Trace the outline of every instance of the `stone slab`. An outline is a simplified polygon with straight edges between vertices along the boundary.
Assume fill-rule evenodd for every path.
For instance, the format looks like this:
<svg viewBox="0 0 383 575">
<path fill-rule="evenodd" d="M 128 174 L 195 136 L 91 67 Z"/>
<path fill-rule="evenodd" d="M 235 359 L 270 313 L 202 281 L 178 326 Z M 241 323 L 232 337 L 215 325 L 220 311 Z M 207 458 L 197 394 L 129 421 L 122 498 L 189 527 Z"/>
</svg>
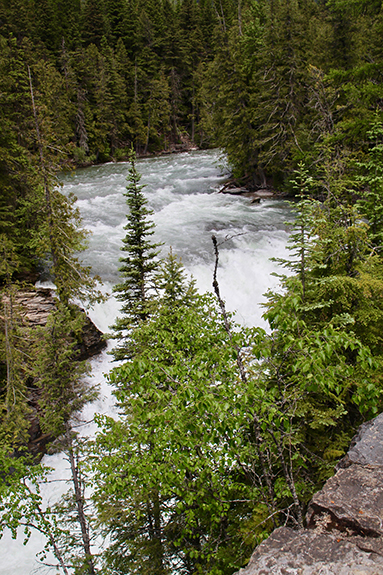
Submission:
<svg viewBox="0 0 383 575">
<path fill-rule="evenodd" d="M 256 549 L 247 567 L 239 571 L 237 575 L 383 575 L 383 557 L 377 553 L 362 551 L 352 539 L 321 532 L 320 530 L 311 530 L 305 529 L 297 531 L 285 527 L 281 527 L 273 532 L 271 536 Z"/>
<path fill-rule="evenodd" d="M 372 468 L 353 465 L 347 468 L 339 470 L 337 474 L 328 480 L 321 491 L 315 494 L 311 502 L 307 516 L 308 527 L 314 527 L 319 516 L 324 513 L 329 513 L 332 520 L 327 529 L 336 529 L 354 534 L 360 534 L 373 537 L 383 536 L 383 468 Z"/>
</svg>

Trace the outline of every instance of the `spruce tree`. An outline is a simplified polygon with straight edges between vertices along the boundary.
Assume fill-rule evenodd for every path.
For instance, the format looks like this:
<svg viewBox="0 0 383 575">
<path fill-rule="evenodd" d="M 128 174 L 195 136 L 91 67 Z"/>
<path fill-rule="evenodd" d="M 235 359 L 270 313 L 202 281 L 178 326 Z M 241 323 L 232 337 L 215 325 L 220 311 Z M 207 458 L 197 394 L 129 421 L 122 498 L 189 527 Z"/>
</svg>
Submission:
<svg viewBox="0 0 383 575">
<path fill-rule="evenodd" d="M 121 250 L 124 254 L 120 259 L 122 265 L 119 269 L 122 278 L 122 282 L 116 285 L 113 290 L 118 300 L 123 303 L 120 309 L 122 317 L 118 318 L 112 327 L 115 338 L 122 342 L 112 352 L 115 358 L 119 360 L 127 357 L 127 337 L 131 328 L 147 318 L 149 314 L 149 305 L 153 295 L 150 289 L 154 287 L 154 277 L 159 265 L 157 258 L 160 244 L 151 242 L 151 237 L 154 233 L 154 223 L 147 219 L 153 212 L 147 208 L 147 200 L 142 191 L 144 186 L 139 184 L 141 176 L 136 169 L 136 156 L 132 149 L 130 155 L 130 167 L 127 179 L 128 185 L 124 194 L 129 211 L 127 215 L 127 223 L 124 227 L 126 233 Z"/>
<path fill-rule="evenodd" d="M 381 253 L 382 248 L 383 230 L 383 206 L 382 202 L 383 194 L 383 167 L 382 163 L 383 155 L 383 124 L 377 113 L 370 130 L 367 134 L 370 141 L 370 147 L 369 152 L 364 159 L 356 164 L 357 171 L 356 180 L 361 189 L 361 198 L 358 200 L 357 205 L 360 212 L 367 220 L 370 226 L 369 235 L 371 241 L 378 252 Z"/>
<path fill-rule="evenodd" d="M 103 36 L 107 33 L 108 25 L 107 16 L 105 12 L 103 3 L 98 0 L 86 0 L 82 7 L 82 32 L 83 42 L 88 46 L 94 44 L 99 47 Z"/>
</svg>

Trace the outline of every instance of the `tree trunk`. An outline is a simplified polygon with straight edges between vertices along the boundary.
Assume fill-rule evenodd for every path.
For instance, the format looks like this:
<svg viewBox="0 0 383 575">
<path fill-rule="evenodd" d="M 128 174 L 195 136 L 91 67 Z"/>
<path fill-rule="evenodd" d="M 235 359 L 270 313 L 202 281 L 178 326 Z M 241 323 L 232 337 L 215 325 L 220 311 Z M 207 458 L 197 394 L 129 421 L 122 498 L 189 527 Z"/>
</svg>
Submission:
<svg viewBox="0 0 383 575">
<path fill-rule="evenodd" d="M 73 446 L 72 431 L 70 424 L 67 421 L 66 426 L 66 432 L 67 450 L 70 462 L 71 474 L 75 497 L 78 519 L 80 525 L 83 548 L 85 555 L 85 562 L 87 566 L 87 575 L 96 575 L 90 546 L 89 527 L 84 508 L 84 498 L 82 481 L 78 471 L 78 462 L 75 457 Z"/>
</svg>

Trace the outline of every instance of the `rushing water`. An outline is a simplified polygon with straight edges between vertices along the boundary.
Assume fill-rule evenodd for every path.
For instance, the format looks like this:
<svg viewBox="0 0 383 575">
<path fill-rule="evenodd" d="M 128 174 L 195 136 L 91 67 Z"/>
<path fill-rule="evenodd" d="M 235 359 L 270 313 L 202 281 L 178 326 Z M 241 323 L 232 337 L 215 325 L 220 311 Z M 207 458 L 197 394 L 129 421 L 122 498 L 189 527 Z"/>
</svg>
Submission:
<svg viewBox="0 0 383 575">
<path fill-rule="evenodd" d="M 153 219 L 156 225 L 154 241 L 164 243 L 162 250 L 165 256 L 170 248 L 181 258 L 188 273 L 195 277 L 199 291 L 211 290 L 214 257 L 211 237 L 214 233 L 220 243 L 220 264 L 218 276 L 221 293 L 225 299 L 228 309 L 237 311 L 237 321 L 249 325 L 263 325 L 261 304 L 265 290 L 277 286 L 277 279 L 270 274 L 278 268 L 269 258 L 284 256 L 287 237 L 284 221 L 289 218 L 289 208 L 285 202 L 274 199 L 262 200 L 260 204 L 251 204 L 249 199 L 217 193 L 218 186 L 225 180 L 227 169 L 219 164 L 219 152 L 214 150 L 193 152 L 138 161 L 137 166 L 149 205 L 154 211 Z M 126 162 L 83 169 L 62 178 L 65 193 L 75 193 L 85 226 L 91 233 L 88 249 L 83 258 L 103 280 L 105 290 L 109 292 L 118 279 L 119 250 L 124 233 L 126 207 L 123 195 L 129 166 Z M 19 540 L 13 541 L 8 534 L 0 542 L 0 575 L 31 575 L 35 573 L 56 573 L 55 569 L 40 566 L 34 555 L 43 548 L 44 539 L 35 533 L 26 547 Z M 101 383 L 100 399 L 84 409 L 83 420 L 91 422 L 94 413 L 113 413 L 113 399 L 103 376 L 110 368 L 110 358 L 105 352 L 92 361 L 93 383 Z M 55 501 L 66 489 L 65 480 L 68 476 L 67 461 L 60 454 L 45 457 L 44 462 L 53 468 L 51 482 L 43 486 L 42 491 L 47 501 Z M 113 297 L 106 302 L 90 311 L 90 315 L 96 325 L 104 332 L 113 323 L 119 307 Z M 81 432 L 87 435 L 94 433 L 94 425 L 90 422 Z"/>
</svg>

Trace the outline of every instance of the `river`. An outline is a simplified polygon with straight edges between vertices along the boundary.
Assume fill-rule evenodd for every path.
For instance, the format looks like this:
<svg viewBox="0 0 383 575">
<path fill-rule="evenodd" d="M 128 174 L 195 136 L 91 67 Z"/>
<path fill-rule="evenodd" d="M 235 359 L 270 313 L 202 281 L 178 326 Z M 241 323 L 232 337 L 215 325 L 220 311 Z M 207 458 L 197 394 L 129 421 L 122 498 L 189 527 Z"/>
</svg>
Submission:
<svg viewBox="0 0 383 575">
<path fill-rule="evenodd" d="M 277 286 L 279 280 L 271 274 L 279 269 L 269 258 L 286 256 L 287 233 L 285 223 L 291 214 L 287 202 L 275 199 L 265 199 L 259 204 L 252 204 L 248 198 L 216 193 L 227 176 L 228 168 L 221 164 L 219 150 L 192 152 L 139 160 L 137 166 L 148 202 L 154 213 L 152 218 L 156 225 L 154 241 L 164 243 L 162 250 L 165 256 L 171 248 L 181 258 L 188 273 L 193 276 L 200 291 L 211 291 L 214 257 L 211 237 L 214 233 L 220 243 L 220 265 L 218 275 L 221 293 L 229 310 L 236 311 L 237 320 L 242 324 L 264 326 L 261 303 L 265 301 L 264 294 L 268 288 Z M 113 285 L 118 279 L 119 251 L 124 232 L 126 205 L 123 195 L 129 163 L 113 163 L 79 170 L 61 177 L 64 193 L 73 193 L 77 198 L 84 225 L 91 232 L 88 249 L 83 253 L 83 260 L 103 279 L 105 292 L 110 293 Z M 27 545 L 23 547 L 21 538 L 14 542 L 7 533 L 0 542 L 0 575 L 31 575 L 37 573 L 53 575 L 57 570 L 41 566 L 35 555 L 44 547 L 44 538 L 34 533 Z M 96 432 L 92 420 L 94 413 L 113 413 L 113 397 L 103 375 L 110 369 L 110 356 L 105 352 L 92 360 L 92 383 L 99 383 L 101 387 L 99 400 L 85 408 L 82 415 L 87 424 L 81 429 L 83 434 L 90 435 Z M 67 462 L 60 454 L 44 457 L 44 462 L 53 468 L 49 483 L 41 486 L 46 502 L 53 501 L 66 490 Z M 106 303 L 96 306 L 89 314 L 96 325 L 105 333 L 114 321 L 118 311 L 118 302 L 111 296 Z"/>
</svg>

